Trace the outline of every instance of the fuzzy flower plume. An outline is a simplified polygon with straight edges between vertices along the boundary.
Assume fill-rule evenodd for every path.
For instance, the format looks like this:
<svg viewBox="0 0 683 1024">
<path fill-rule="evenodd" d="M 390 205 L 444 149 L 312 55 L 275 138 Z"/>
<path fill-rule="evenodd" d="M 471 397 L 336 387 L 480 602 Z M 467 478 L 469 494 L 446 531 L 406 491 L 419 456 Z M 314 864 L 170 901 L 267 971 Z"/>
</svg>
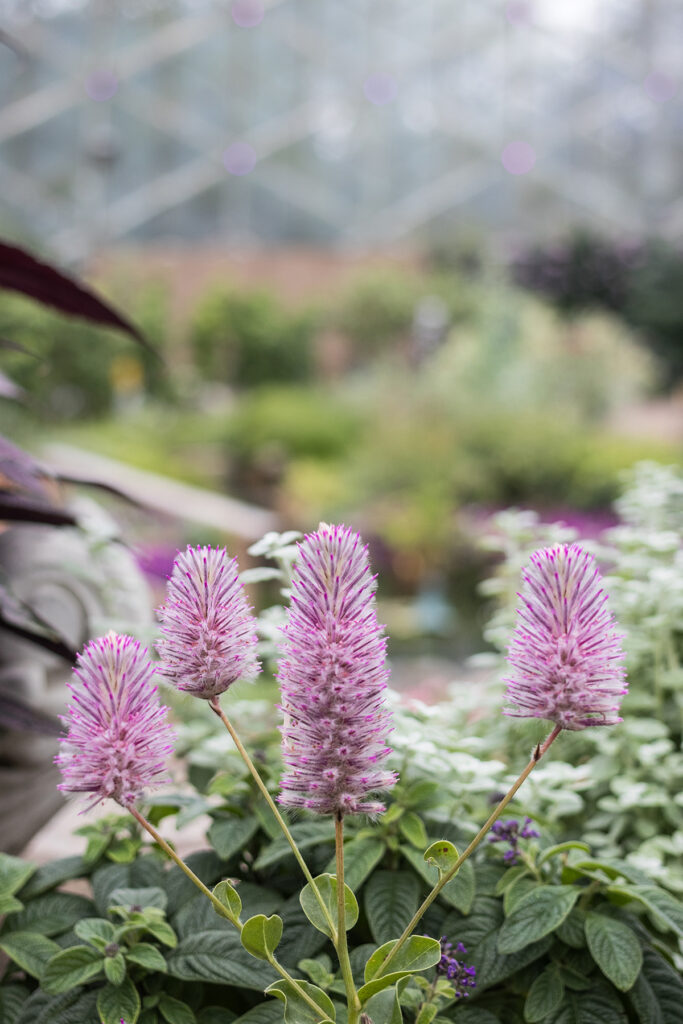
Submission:
<svg viewBox="0 0 683 1024">
<path fill-rule="evenodd" d="M 256 624 L 240 581 L 237 559 L 229 559 L 225 549 L 206 547 L 188 547 L 184 553 L 178 555 L 167 587 L 166 604 L 159 610 L 162 638 L 157 645 L 162 661 L 160 673 L 179 689 L 208 700 L 217 697 L 239 679 L 253 680 L 260 670 L 256 655 Z"/>
<path fill-rule="evenodd" d="M 367 550 L 358 534 L 344 527 L 321 525 L 318 531 L 304 538 L 300 546 L 293 577 L 292 606 L 286 627 L 279 672 L 285 721 L 282 729 L 285 769 L 280 803 L 325 814 L 382 813 L 384 806 L 370 795 L 395 785 L 396 775 L 380 766 L 391 751 L 385 742 L 393 724 L 384 700 L 388 675 L 385 663 L 386 643 L 376 617 L 374 602 L 375 580 L 370 574 Z"/>
<path fill-rule="evenodd" d="M 133 637 L 117 635 L 113 632 L 86 645 L 74 669 L 74 681 L 70 684 L 71 702 L 63 720 L 69 729 L 56 760 L 64 779 L 58 788 L 67 792 L 92 794 L 91 807 L 109 797 L 125 807 L 135 804 L 147 788 L 166 781 L 166 761 L 172 750 L 173 732 L 167 721 L 167 709 L 160 705 L 154 681 L 154 670 L 145 650 Z"/>
<path fill-rule="evenodd" d="M 577 544 L 557 546 L 536 552 L 531 556 L 531 565 L 524 571 L 518 622 L 508 652 L 508 662 L 513 674 L 506 680 L 509 705 L 504 713 L 516 717 L 536 717 L 550 720 L 562 729 L 579 730 L 591 726 L 607 726 L 621 721 L 618 714 L 622 696 L 627 692 L 620 635 L 616 630 L 616 622 L 607 605 L 608 597 L 602 586 L 602 579 L 593 558 Z"/>
</svg>

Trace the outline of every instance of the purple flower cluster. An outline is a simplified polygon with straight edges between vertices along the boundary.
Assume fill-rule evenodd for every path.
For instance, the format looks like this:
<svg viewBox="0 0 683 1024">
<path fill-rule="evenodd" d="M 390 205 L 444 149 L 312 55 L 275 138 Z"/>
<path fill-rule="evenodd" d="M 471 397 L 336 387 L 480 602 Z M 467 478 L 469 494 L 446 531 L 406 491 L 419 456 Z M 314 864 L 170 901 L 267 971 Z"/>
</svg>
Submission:
<svg viewBox="0 0 683 1024">
<path fill-rule="evenodd" d="M 621 721 L 618 715 L 621 697 L 627 692 L 621 642 L 595 560 L 577 544 L 557 546 L 536 552 L 531 556 L 531 566 L 524 571 L 518 623 L 508 650 L 508 662 L 513 674 L 507 679 L 508 716 L 548 718 L 562 729 L 579 730 L 591 726 L 607 726 Z"/>
<path fill-rule="evenodd" d="M 385 740 L 392 727 L 385 696 L 388 673 L 385 662 L 385 641 L 374 608 L 375 581 L 370 573 L 367 550 L 358 534 L 344 527 L 321 525 L 318 531 L 304 538 L 295 564 L 291 610 L 285 630 L 279 673 L 285 719 L 282 729 L 285 770 L 279 802 L 287 806 L 308 809 L 321 814 L 382 813 L 384 805 L 369 795 L 395 785 L 396 775 L 379 767 L 390 752 Z"/>
<path fill-rule="evenodd" d="M 456 998 L 466 998 L 470 993 L 466 990 L 476 987 L 476 970 L 474 966 L 468 966 L 454 956 L 454 952 L 460 954 L 466 954 L 468 949 L 459 941 L 454 948 L 448 937 L 444 936 L 440 940 L 442 957 L 436 967 L 437 973 L 445 975 L 453 984 Z"/>
<path fill-rule="evenodd" d="M 110 797 L 125 807 L 134 806 L 148 787 L 165 781 L 165 763 L 172 749 L 173 733 L 166 719 L 167 709 L 160 705 L 156 687 L 153 682 L 154 670 L 144 650 L 134 638 L 111 633 L 89 643 L 79 657 L 74 671 L 75 681 L 69 685 L 72 698 L 64 721 L 69 729 L 56 760 L 64 778 L 59 789 L 68 792 L 93 794 L 89 808 Z"/>
<path fill-rule="evenodd" d="M 492 825 L 491 830 L 493 834 L 488 838 L 491 843 L 505 842 L 509 844 L 509 849 L 503 854 L 503 861 L 510 866 L 518 863 L 519 840 L 539 837 L 539 832 L 530 827 L 533 819 L 526 817 L 521 829 L 517 820 L 512 819 L 505 822 L 499 820 Z"/>
<path fill-rule="evenodd" d="M 208 700 L 217 697 L 239 679 L 253 679 L 260 669 L 256 656 L 256 624 L 239 579 L 237 559 L 229 559 L 224 549 L 205 547 L 189 548 L 178 556 L 168 583 L 166 604 L 159 610 L 162 637 L 157 647 L 162 660 L 160 673 L 179 689 Z"/>
</svg>

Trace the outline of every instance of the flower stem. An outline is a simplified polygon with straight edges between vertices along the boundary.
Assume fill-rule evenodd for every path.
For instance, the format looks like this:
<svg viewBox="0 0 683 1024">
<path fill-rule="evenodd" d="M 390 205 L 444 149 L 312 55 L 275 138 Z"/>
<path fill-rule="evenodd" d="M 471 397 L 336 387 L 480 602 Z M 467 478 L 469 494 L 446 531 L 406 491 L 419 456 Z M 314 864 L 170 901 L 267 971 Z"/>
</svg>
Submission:
<svg viewBox="0 0 683 1024">
<path fill-rule="evenodd" d="M 230 735 L 240 755 L 269 806 L 292 850 L 306 879 L 310 886 L 331 932 L 333 943 L 337 943 L 337 932 L 335 924 L 309 869 L 286 823 L 253 762 L 229 719 L 221 707 L 218 696 L 208 701 L 211 709 L 223 723 Z"/>
<path fill-rule="evenodd" d="M 343 815 L 338 811 L 335 817 L 336 878 L 337 886 L 337 907 L 338 921 L 336 949 L 347 995 L 347 1004 L 348 1024 L 357 1024 L 361 1007 L 354 983 L 349 956 L 346 931 L 345 912 L 344 856 L 343 845 Z"/>
<path fill-rule="evenodd" d="M 127 808 L 138 822 L 152 837 L 155 841 L 197 887 L 202 893 L 208 897 L 221 916 L 225 916 L 225 907 L 221 902 L 178 855 L 170 845 L 136 808 L 131 806 Z M 314 1011 L 320 1015 L 321 1020 L 326 1019 L 326 1014 L 277 960 L 271 954 L 268 959 L 275 970 L 292 985 L 302 999 L 311 1006 Z M 241 934 L 243 926 L 241 922 L 234 918 L 230 918 L 231 923 L 236 927 Z"/>
<path fill-rule="evenodd" d="M 425 912 L 434 901 L 444 887 L 455 875 L 459 869 L 486 836 L 491 827 L 500 816 L 534 768 L 560 733 L 561 727 L 556 725 L 543 743 L 538 743 L 528 764 L 508 792 L 500 802 L 472 841 L 448 871 L 444 873 L 418 909 L 402 934 L 383 962 L 378 967 L 373 977 L 377 977 L 378 973 L 386 974 L 388 965 L 410 936 Z"/>
</svg>

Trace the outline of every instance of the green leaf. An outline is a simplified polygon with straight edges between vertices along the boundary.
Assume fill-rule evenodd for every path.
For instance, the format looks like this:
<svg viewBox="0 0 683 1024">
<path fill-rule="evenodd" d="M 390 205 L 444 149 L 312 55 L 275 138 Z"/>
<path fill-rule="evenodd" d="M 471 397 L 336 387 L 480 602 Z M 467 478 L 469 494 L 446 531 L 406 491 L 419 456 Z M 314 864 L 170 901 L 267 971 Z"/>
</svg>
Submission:
<svg viewBox="0 0 683 1024">
<path fill-rule="evenodd" d="M 634 985 L 642 966 L 642 953 L 639 941 L 633 931 L 623 922 L 595 912 L 589 912 L 586 917 L 585 930 L 588 947 L 594 959 L 602 971 L 617 988 L 624 992 Z"/>
<path fill-rule="evenodd" d="M 506 890 L 520 878 L 530 874 L 529 868 L 524 865 L 519 865 L 508 868 L 498 881 L 495 888 L 495 895 L 500 895 L 504 894 Z"/>
<path fill-rule="evenodd" d="M 166 972 L 166 960 L 158 949 L 151 944 L 141 942 L 134 945 L 123 952 L 127 960 L 140 966 L 150 971 Z"/>
<path fill-rule="evenodd" d="M 283 921 L 277 914 L 270 917 L 260 914 L 252 917 L 245 922 L 241 934 L 241 941 L 244 948 L 253 956 L 259 959 L 269 960 L 281 940 L 283 928 Z"/>
<path fill-rule="evenodd" d="M 424 853 L 423 858 L 425 862 L 435 865 L 441 874 L 447 873 L 457 861 L 459 855 L 455 845 L 447 840 L 439 840 L 436 842 L 432 843 Z"/>
<path fill-rule="evenodd" d="M 214 911 L 220 916 L 224 916 L 235 923 L 239 921 L 240 915 L 242 908 L 242 902 L 238 893 L 228 880 L 223 880 L 216 885 L 213 890 L 213 894 L 220 902 L 225 909 L 221 915 L 217 908 L 212 904 Z"/>
<path fill-rule="evenodd" d="M 327 936 L 332 937 L 332 932 L 309 882 L 302 890 L 299 897 L 302 909 L 313 926 Z M 338 912 L 337 907 L 338 892 L 336 875 L 326 874 L 318 875 L 314 881 L 333 922 L 337 925 Z M 349 931 L 357 922 L 359 914 L 358 903 L 351 889 L 345 884 L 344 891 L 345 930 Z"/>
<path fill-rule="evenodd" d="M 0 916 L 10 915 L 22 910 L 25 905 L 21 902 L 14 897 L 9 895 L 0 895 Z"/>
<path fill-rule="evenodd" d="M 174 948 L 178 943 L 177 937 L 171 926 L 165 921 L 160 920 L 158 921 L 147 921 L 145 925 L 146 930 L 152 934 L 159 941 L 170 948 Z"/>
<path fill-rule="evenodd" d="M 126 976 L 126 964 L 123 956 L 121 952 L 112 957 L 106 956 L 104 960 L 104 970 L 107 980 L 114 985 L 120 985 Z"/>
<path fill-rule="evenodd" d="M 61 884 L 65 881 L 80 877 L 87 871 L 82 856 L 71 856 L 53 861 L 38 868 L 21 890 L 20 896 L 23 901 L 33 898 Z"/>
<path fill-rule="evenodd" d="M 524 1019 L 531 1024 L 535 1024 L 555 1012 L 562 1002 L 564 997 L 564 987 L 558 968 L 554 965 L 545 969 L 536 979 L 529 990 L 524 1007 Z"/>
<path fill-rule="evenodd" d="M 409 811 L 402 816 L 399 822 L 399 830 L 404 837 L 416 848 L 423 850 L 428 840 L 426 830 L 423 821 L 415 812 Z"/>
<path fill-rule="evenodd" d="M 136 841 L 129 837 L 121 837 L 110 842 L 107 849 L 107 858 L 112 861 L 118 864 L 126 864 L 130 863 L 134 860 L 140 845 L 139 841 Z"/>
<path fill-rule="evenodd" d="M 329 997 L 315 985 L 302 980 L 296 982 L 316 1004 L 321 1008 L 321 1012 L 316 1013 L 306 1000 L 299 994 L 290 981 L 282 978 L 269 986 L 265 990 L 267 994 L 271 994 L 285 1003 L 285 1024 L 318 1024 L 322 1021 L 335 1020 L 336 1014 L 334 1005 Z"/>
<path fill-rule="evenodd" d="M 15 932 L 0 937 L 0 948 L 22 969 L 36 978 L 40 979 L 47 963 L 55 954 L 60 952 L 60 947 L 51 940 L 41 935 L 30 932 Z"/>
<path fill-rule="evenodd" d="M 628 996 L 636 1011 L 642 1024 L 680 1024 L 681 1014 L 681 1007 L 683 1003 L 683 980 L 678 971 L 674 970 L 666 960 L 654 951 L 646 949 L 643 953 L 643 968 L 635 984 L 629 992 Z"/>
<path fill-rule="evenodd" d="M 416 1024 L 431 1024 L 435 1017 L 438 1011 L 438 1006 L 432 1003 L 423 1004 L 415 1023 Z"/>
<path fill-rule="evenodd" d="M 420 883 L 412 872 L 398 871 L 376 871 L 366 883 L 364 891 L 364 905 L 373 939 L 378 943 L 383 943 L 401 934 L 417 910 L 420 896 Z"/>
<path fill-rule="evenodd" d="M 344 847 L 345 873 L 345 882 L 354 892 L 358 891 L 367 878 L 382 859 L 386 849 L 385 845 L 381 840 L 369 838 L 351 839 Z M 332 874 L 336 873 L 336 860 L 334 856 L 327 865 L 326 871 Z"/>
<path fill-rule="evenodd" d="M 333 845 L 335 836 L 333 824 L 329 821 L 301 823 L 290 827 L 290 831 L 300 851 L 328 842 Z M 257 872 L 273 866 L 286 858 L 294 856 L 287 840 L 284 836 L 279 836 L 262 851 L 253 866 Z"/>
<path fill-rule="evenodd" d="M 179 1000 L 164 993 L 161 996 L 158 1006 L 161 1014 L 169 1024 L 196 1024 L 196 1018 L 194 1012 L 186 1003 Z"/>
<path fill-rule="evenodd" d="M 389 954 L 399 940 L 395 939 L 386 943 L 373 952 L 365 965 L 364 978 L 366 984 L 387 975 L 387 971 L 393 973 L 397 972 L 410 973 L 421 972 L 438 963 L 441 956 L 441 948 L 438 940 L 424 936 L 412 935 L 406 941 L 392 959 L 386 968 L 383 966 Z"/>
<path fill-rule="evenodd" d="M 119 986 L 108 984 L 101 990 L 97 999 L 97 1008 L 102 1024 L 119 1024 L 122 1019 L 128 1024 L 136 1024 L 141 1008 L 140 998 L 135 987 L 130 979 L 126 978 L 124 982 Z"/>
<path fill-rule="evenodd" d="M 234 929 L 224 928 L 220 930 L 207 930 L 194 933 L 183 938 L 167 960 L 168 975 L 187 981 L 203 981 L 213 983 L 233 985 L 262 992 L 271 968 L 255 961 L 246 951 L 241 944 L 239 935 Z"/>
<path fill-rule="evenodd" d="M 234 815 L 228 818 L 216 817 L 208 832 L 208 838 L 211 844 L 222 859 L 227 860 L 235 854 L 243 850 L 259 829 L 260 825 L 258 819 L 253 817 L 245 818 L 239 818 Z"/>
<path fill-rule="evenodd" d="M 367 1014 L 374 1024 L 404 1024 L 397 991 L 394 987 L 385 989 L 372 997 L 366 1007 Z"/>
<path fill-rule="evenodd" d="M 197 1019 L 198 1024 L 230 1024 L 235 1022 L 236 1018 L 233 1012 L 222 1007 L 214 1006 L 210 1006 L 202 1008 Z M 282 1010 L 279 1006 L 275 1006 L 279 1013 L 279 1018 L 270 1018 L 272 1024 L 275 1024 L 275 1020 L 282 1022 Z M 268 1024 L 265 1017 L 260 1024 Z M 270 1007 L 273 1004 L 269 1003 L 261 1005 Z M 256 1018 L 252 1018 L 252 1024 L 256 1024 Z M 240 1018 L 241 1021 L 247 1018 Z"/>
<path fill-rule="evenodd" d="M 115 935 L 115 929 L 112 923 L 102 918 L 84 918 L 76 923 L 74 927 L 74 931 L 77 936 L 84 941 L 89 943 L 98 949 L 104 950 L 105 946 L 114 941 Z"/>
<path fill-rule="evenodd" d="M 334 975 L 331 971 L 331 963 L 330 958 L 323 954 L 321 959 L 304 958 L 296 965 L 300 970 L 305 972 L 313 983 L 324 990 L 328 988 L 334 980 Z"/>
<path fill-rule="evenodd" d="M 0 897 L 9 897 L 18 891 L 36 871 L 36 865 L 5 853 L 0 853 Z"/>
<path fill-rule="evenodd" d="M 163 889 L 156 887 L 132 888 L 123 887 L 114 889 L 109 896 L 109 908 L 123 907 L 129 910 L 133 907 L 143 908 L 154 907 L 166 911 L 167 903 L 167 896 Z"/>
<path fill-rule="evenodd" d="M 556 932 L 557 937 L 567 945 L 575 949 L 582 949 L 586 946 L 585 929 L 585 920 L 586 914 L 584 910 L 574 907 L 570 913 L 561 924 L 557 927 Z"/>
<path fill-rule="evenodd" d="M 613 886 L 608 887 L 608 893 L 626 895 L 638 901 L 645 906 L 655 923 L 673 930 L 679 937 L 683 939 L 683 905 L 667 892 L 655 886 L 636 885 L 626 886 Z"/>
<path fill-rule="evenodd" d="M 83 917 L 93 912 L 94 908 L 91 901 L 82 896 L 69 893 L 50 892 L 33 899 L 18 913 L 14 914 L 5 926 L 8 931 L 17 931 L 36 932 L 48 936 L 58 935 L 68 931 Z"/>
<path fill-rule="evenodd" d="M 548 860 L 566 851 L 573 849 L 578 849 L 590 854 L 590 847 L 585 843 L 578 841 L 568 841 L 554 845 L 544 850 L 538 858 L 537 865 L 540 866 Z"/>
<path fill-rule="evenodd" d="M 0 1020 L 5 1024 L 15 1024 L 23 1005 L 29 996 L 29 991 L 22 985 L 10 983 L 0 986 Z"/>
<path fill-rule="evenodd" d="M 463 863 L 454 878 L 449 881 L 440 892 L 439 897 L 451 906 L 466 914 L 470 911 L 475 895 L 476 882 L 474 868 L 470 860 Z M 435 865 L 427 863 L 422 855 L 414 849 L 404 845 L 400 847 L 400 852 L 422 878 L 429 884 L 430 888 L 434 886 L 439 879 L 439 869 Z"/>
<path fill-rule="evenodd" d="M 16 1024 L 86 1024 L 96 1024 L 96 992 L 83 992 L 79 988 L 57 996 L 50 996 L 38 988 L 25 1003 Z"/>
<path fill-rule="evenodd" d="M 260 1004 L 235 1020 L 233 1024 L 282 1024 L 284 1017 L 284 1008 L 278 1001 L 268 1001 L 270 1002 Z"/>
<path fill-rule="evenodd" d="M 47 964 L 41 978 L 41 986 L 49 994 L 60 994 L 83 984 L 101 973 L 104 965 L 102 954 L 90 946 L 78 946 L 70 947 L 55 954 Z"/>
<path fill-rule="evenodd" d="M 500 952 L 506 954 L 513 953 L 538 940 L 555 930 L 570 912 L 580 894 L 580 889 L 575 886 L 562 886 L 538 885 L 523 897 L 504 923 L 499 936 L 498 947 Z"/>
</svg>

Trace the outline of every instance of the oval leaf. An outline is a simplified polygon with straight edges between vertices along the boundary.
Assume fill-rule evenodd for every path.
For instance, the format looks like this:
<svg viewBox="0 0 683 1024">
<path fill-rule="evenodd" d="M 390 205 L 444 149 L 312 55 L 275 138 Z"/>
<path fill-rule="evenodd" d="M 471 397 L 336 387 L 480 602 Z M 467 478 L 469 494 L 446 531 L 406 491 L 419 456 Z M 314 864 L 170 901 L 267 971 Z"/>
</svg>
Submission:
<svg viewBox="0 0 683 1024">
<path fill-rule="evenodd" d="M 80 985 L 91 979 L 101 972 L 104 966 L 104 959 L 101 953 L 89 946 L 73 946 L 54 955 L 47 964 L 41 978 L 41 984 L 44 990 L 50 994 L 56 995 L 67 991 Z"/>
<path fill-rule="evenodd" d="M 102 1024 L 120 1024 L 122 1019 L 128 1024 L 136 1024 L 141 1008 L 140 998 L 135 987 L 128 977 L 120 986 L 108 984 L 101 990 L 97 999 L 97 1008 Z"/>
<path fill-rule="evenodd" d="M 603 973 L 620 991 L 626 991 L 634 985 L 642 966 L 643 959 L 641 946 L 634 932 L 624 923 L 595 912 L 589 912 L 586 917 L 585 926 L 585 934 L 590 952 Z"/>
<path fill-rule="evenodd" d="M 16 932 L 0 937 L 0 948 L 19 966 L 25 971 L 37 978 L 41 977 L 46 965 L 52 957 L 60 951 L 60 947 L 47 937 L 38 934 L 27 932 Z"/>
<path fill-rule="evenodd" d="M 451 869 L 457 860 L 459 855 L 457 850 L 453 843 L 446 840 L 440 840 L 431 844 L 424 854 L 424 861 L 435 865 L 439 870 L 440 874 L 445 873 Z"/>
<path fill-rule="evenodd" d="M 223 880 L 216 885 L 213 890 L 213 894 L 220 902 L 223 908 L 222 915 L 214 903 L 212 905 L 216 913 L 229 919 L 234 923 L 238 923 L 242 907 L 242 902 L 240 896 L 231 884 L 227 880 Z"/>
<path fill-rule="evenodd" d="M 281 979 L 272 984 L 265 990 L 267 994 L 271 994 L 285 1003 L 285 1012 L 284 1016 L 285 1024 L 327 1024 L 335 1019 L 336 1013 L 334 1005 L 329 997 L 318 987 L 308 982 L 301 980 L 297 980 L 297 984 L 320 1008 L 319 1012 L 314 1011 L 313 1007 L 301 995 L 289 980 Z"/>
<path fill-rule="evenodd" d="M 524 1007 L 524 1019 L 530 1024 L 536 1024 L 553 1013 L 561 1005 L 564 995 L 564 986 L 558 969 L 553 966 L 543 971 L 535 980 L 529 990 Z"/>
<path fill-rule="evenodd" d="M 308 919 L 316 929 L 332 938 L 332 932 L 309 882 L 302 890 L 299 897 L 302 908 Z M 318 876 L 314 881 L 333 922 L 337 925 L 338 913 L 337 905 L 338 893 L 336 876 L 327 873 Z M 359 912 L 358 903 L 351 889 L 345 884 L 345 931 L 350 930 L 358 920 Z"/>
<path fill-rule="evenodd" d="M 366 964 L 364 974 L 364 979 L 367 983 L 384 976 L 389 972 L 415 973 L 425 970 L 439 962 L 441 955 L 441 947 L 439 941 L 430 937 L 413 935 L 403 944 L 385 969 L 384 965 L 388 956 L 397 943 L 397 939 L 389 941 L 380 947 L 371 955 Z"/>
<path fill-rule="evenodd" d="M 140 942 L 134 945 L 125 952 L 125 956 L 128 961 L 143 967 L 149 971 L 157 971 L 165 973 L 167 969 L 165 959 L 161 953 L 156 947 L 149 943 Z"/>
<path fill-rule="evenodd" d="M 259 959 L 269 960 L 279 943 L 282 936 L 283 926 L 282 920 L 277 914 L 270 917 L 260 914 L 252 917 L 244 924 L 241 934 L 241 941 L 244 948 L 253 956 Z"/>
<path fill-rule="evenodd" d="M 411 872 L 399 871 L 378 871 L 373 874 L 366 884 L 364 891 L 364 905 L 373 938 L 378 943 L 386 942 L 394 936 L 400 935 L 415 913 L 419 905 L 420 885 L 418 878 Z"/>
<path fill-rule="evenodd" d="M 524 895 L 504 923 L 501 929 L 498 941 L 498 949 L 500 953 L 507 954 L 517 952 L 553 931 L 568 916 L 581 891 L 578 887 L 567 886 L 537 885 L 534 889 Z"/>
</svg>

